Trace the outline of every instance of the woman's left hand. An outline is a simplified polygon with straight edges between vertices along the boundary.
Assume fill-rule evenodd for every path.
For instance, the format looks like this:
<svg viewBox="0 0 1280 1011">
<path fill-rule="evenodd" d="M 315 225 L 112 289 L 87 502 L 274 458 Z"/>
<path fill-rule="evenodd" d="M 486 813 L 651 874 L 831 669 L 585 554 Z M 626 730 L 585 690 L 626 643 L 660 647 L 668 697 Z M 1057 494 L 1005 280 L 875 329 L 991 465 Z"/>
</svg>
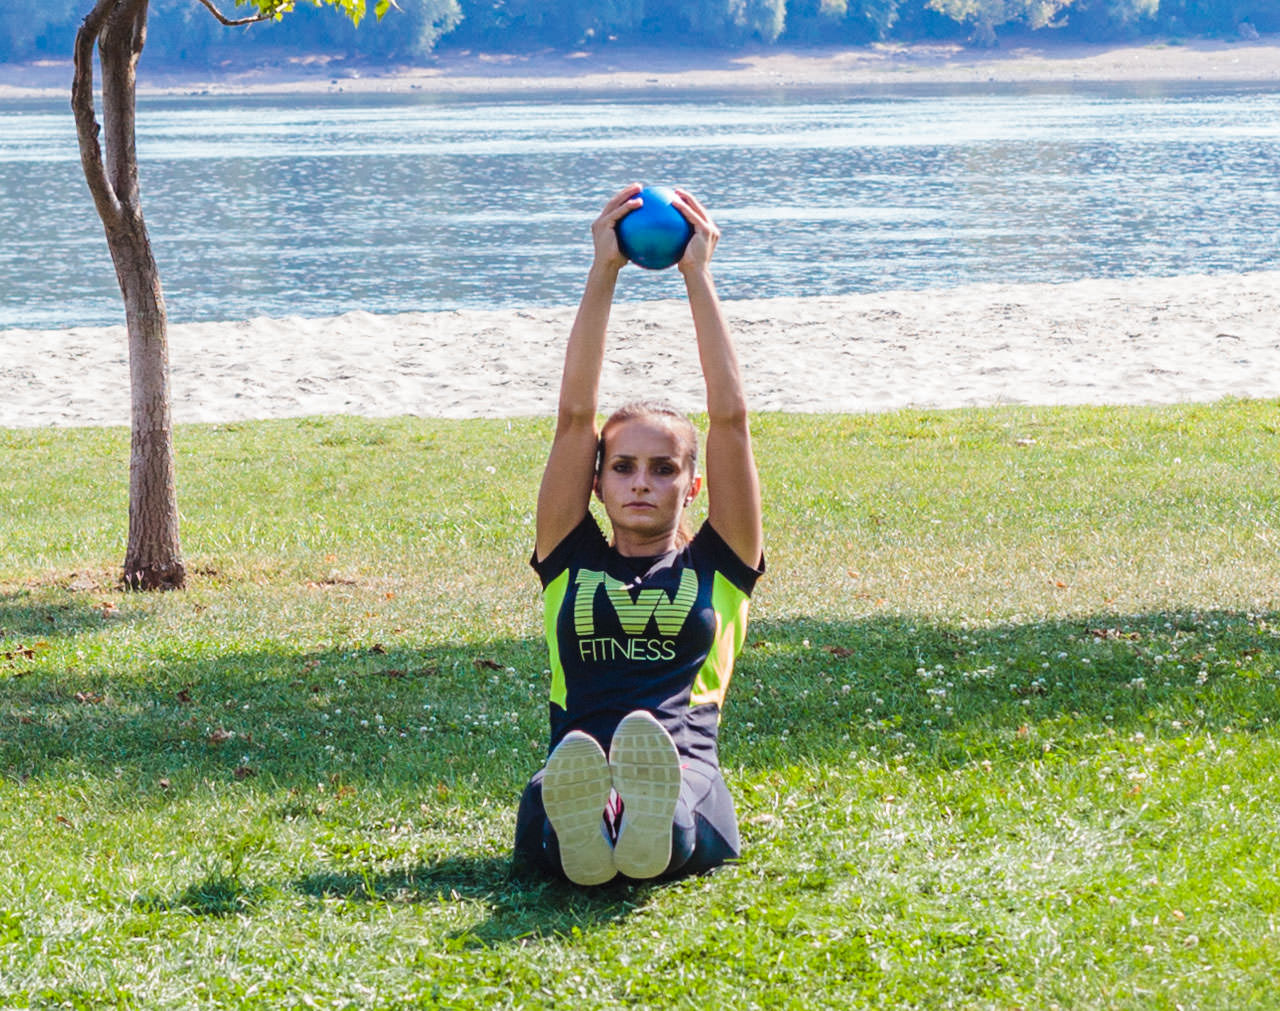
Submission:
<svg viewBox="0 0 1280 1011">
<path fill-rule="evenodd" d="M 677 265 L 682 273 L 690 269 L 706 268 L 709 264 L 720 236 L 720 230 L 704 206 L 689 192 L 680 188 L 674 188 L 677 198 L 672 205 L 683 215 L 695 231 Z"/>
</svg>

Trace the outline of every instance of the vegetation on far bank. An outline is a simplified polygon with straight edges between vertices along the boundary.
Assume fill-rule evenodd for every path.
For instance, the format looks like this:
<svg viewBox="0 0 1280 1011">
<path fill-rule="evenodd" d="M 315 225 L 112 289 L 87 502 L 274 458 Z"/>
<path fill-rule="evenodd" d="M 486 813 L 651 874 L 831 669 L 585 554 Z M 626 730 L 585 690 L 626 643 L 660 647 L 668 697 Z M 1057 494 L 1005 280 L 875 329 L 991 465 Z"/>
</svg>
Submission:
<svg viewBox="0 0 1280 1011">
<path fill-rule="evenodd" d="M 251 60 L 255 50 L 287 49 L 292 57 L 336 54 L 370 61 L 409 62 L 425 58 L 437 48 L 512 51 L 629 45 L 717 48 L 751 45 L 859 45 L 877 41 L 961 40 L 980 45 L 996 45 L 1002 32 L 1031 32 L 1046 39 L 1135 42 L 1145 39 L 1203 37 L 1250 40 L 1260 33 L 1280 31 L 1280 5 L 1270 0 L 681 0 L 399 0 L 376 25 L 370 16 L 354 27 L 342 9 L 299 4 L 281 23 L 230 29 L 219 24 L 197 0 L 151 0 L 146 60 L 152 66 L 213 67 L 228 59 Z M 37 4 L 12 3 L 0 8 L 0 64 L 69 57 L 76 28 L 91 5 L 87 0 L 44 0 Z M 226 0 L 227 14 L 244 13 Z"/>
</svg>

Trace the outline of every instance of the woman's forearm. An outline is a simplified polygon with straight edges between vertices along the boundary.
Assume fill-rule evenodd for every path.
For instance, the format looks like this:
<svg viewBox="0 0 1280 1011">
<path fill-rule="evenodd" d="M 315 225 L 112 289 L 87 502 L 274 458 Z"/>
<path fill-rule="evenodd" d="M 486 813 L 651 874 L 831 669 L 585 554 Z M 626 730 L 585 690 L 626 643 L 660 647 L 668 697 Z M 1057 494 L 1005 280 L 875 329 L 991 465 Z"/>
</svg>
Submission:
<svg viewBox="0 0 1280 1011">
<path fill-rule="evenodd" d="M 561 424 L 589 417 L 594 422 L 597 409 L 600 376 L 603 366 L 607 327 L 619 269 L 614 264 L 597 262 L 592 266 L 567 345 L 559 401 L 559 416 Z"/>
<path fill-rule="evenodd" d="M 746 421 L 747 405 L 735 349 L 715 290 L 713 277 L 707 264 L 684 272 L 707 395 L 707 412 L 710 419 L 720 421 Z"/>
</svg>

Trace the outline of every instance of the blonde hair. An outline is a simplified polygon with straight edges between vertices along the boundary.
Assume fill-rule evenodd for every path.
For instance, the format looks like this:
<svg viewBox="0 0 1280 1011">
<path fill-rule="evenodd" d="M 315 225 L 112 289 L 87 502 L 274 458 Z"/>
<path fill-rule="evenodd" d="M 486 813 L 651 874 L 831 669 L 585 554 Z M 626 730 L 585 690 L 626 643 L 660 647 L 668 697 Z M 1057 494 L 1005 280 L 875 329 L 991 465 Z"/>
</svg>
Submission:
<svg viewBox="0 0 1280 1011">
<path fill-rule="evenodd" d="M 657 400 L 639 400 L 626 403 L 613 412 L 602 426 L 597 448 L 596 469 L 597 479 L 602 474 L 605 460 L 605 442 L 612 428 L 633 420 L 656 420 L 666 425 L 676 438 L 682 452 L 683 462 L 693 475 L 697 474 L 698 440 L 697 429 L 689 418 L 669 403 Z M 681 548 L 692 540 L 693 532 L 686 514 L 682 512 L 676 535 L 676 545 Z"/>
</svg>

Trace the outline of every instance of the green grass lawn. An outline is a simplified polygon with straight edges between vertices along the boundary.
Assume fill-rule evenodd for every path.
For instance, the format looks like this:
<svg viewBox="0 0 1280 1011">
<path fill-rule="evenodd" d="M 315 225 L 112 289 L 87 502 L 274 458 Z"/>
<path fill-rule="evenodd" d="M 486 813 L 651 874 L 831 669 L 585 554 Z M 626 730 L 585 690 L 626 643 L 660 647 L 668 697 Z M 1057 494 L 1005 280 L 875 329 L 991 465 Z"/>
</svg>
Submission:
<svg viewBox="0 0 1280 1011">
<path fill-rule="evenodd" d="M 117 429 L 0 431 L 0 1007 L 643 1008 L 1249 1008 L 1278 1006 L 1280 951 L 1280 402 L 1133 409 L 1008 409 L 847 417 L 762 415 L 755 426 L 765 493 L 769 564 L 723 721 L 722 756 L 744 831 L 743 861 L 702 879 L 585 891 L 512 875 L 508 860 L 516 799 L 544 752 L 547 682 L 537 581 L 529 568 L 534 490 L 550 435 L 550 422 L 309 419 L 179 429 L 179 483 L 190 588 L 168 595 L 123 594 L 113 586 L 123 554 L 128 433 Z"/>
</svg>

